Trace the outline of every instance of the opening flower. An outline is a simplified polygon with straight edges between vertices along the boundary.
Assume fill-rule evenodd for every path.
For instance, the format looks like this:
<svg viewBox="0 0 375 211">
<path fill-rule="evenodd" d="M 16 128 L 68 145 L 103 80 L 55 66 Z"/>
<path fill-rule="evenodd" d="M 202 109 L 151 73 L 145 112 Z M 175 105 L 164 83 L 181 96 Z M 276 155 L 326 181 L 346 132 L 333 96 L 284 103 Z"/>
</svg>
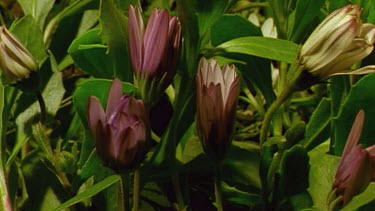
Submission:
<svg viewBox="0 0 375 211">
<path fill-rule="evenodd" d="M 342 205 L 344 206 L 349 203 L 352 198 L 356 195 L 360 193 L 367 187 L 370 182 L 375 181 L 375 144 L 363 150 L 361 144 L 357 144 L 361 135 L 365 114 L 363 110 L 360 110 L 357 115 L 349 135 L 336 172 L 333 185 L 332 186 L 332 190 L 335 191 L 337 197 L 342 197 Z"/>
<path fill-rule="evenodd" d="M 197 104 L 196 125 L 198 134 L 202 142 L 204 151 L 212 158 L 216 160 L 222 160 L 231 142 L 231 137 L 235 116 L 237 101 L 239 94 L 239 79 L 234 66 L 224 65 L 221 69 L 215 58 L 208 61 L 203 57 L 200 61 L 196 78 L 197 96 Z"/>
<path fill-rule="evenodd" d="M 90 130 L 95 142 L 97 153 L 103 162 L 104 165 L 118 171 L 124 168 L 127 169 L 136 169 L 143 160 L 147 151 L 149 132 L 149 125 L 148 114 L 142 101 L 135 98 L 129 95 L 122 95 L 122 87 L 121 83 L 118 79 L 114 79 L 109 91 L 106 110 L 104 111 L 98 99 L 90 95 L 87 107 L 87 119 Z"/>
<path fill-rule="evenodd" d="M 37 63 L 31 54 L 11 32 L 7 30 L 4 26 L 0 26 L 0 67 L 2 72 L 5 77 L 5 81 L 9 84 L 13 84 L 24 79 L 29 77 L 31 71 L 36 71 L 38 67 Z"/>
<path fill-rule="evenodd" d="M 375 41 L 375 25 L 366 23 L 364 25 L 360 17 L 362 11 L 359 6 L 350 4 L 333 12 L 324 19 L 313 32 L 302 47 L 300 54 L 300 62 L 308 72 L 319 80 L 323 80 L 333 75 L 348 74 L 365 74 L 375 71 L 375 65 L 366 66 L 355 70 L 351 70 L 350 66 L 355 63 L 360 61 L 371 53 L 373 49 L 373 45 Z"/>
</svg>

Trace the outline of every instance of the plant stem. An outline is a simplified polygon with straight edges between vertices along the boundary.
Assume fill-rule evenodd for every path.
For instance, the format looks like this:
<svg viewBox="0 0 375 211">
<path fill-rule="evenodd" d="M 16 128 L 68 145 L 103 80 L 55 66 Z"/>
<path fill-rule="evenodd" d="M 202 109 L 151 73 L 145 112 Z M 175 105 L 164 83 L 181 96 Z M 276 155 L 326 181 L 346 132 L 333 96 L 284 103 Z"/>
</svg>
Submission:
<svg viewBox="0 0 375 211">
<path fill-rule="evenodd" d="M 138 169 L 134 172 L 133 189 L 133 211 L 138 211 L 139 207 L 139 196 L 140 188 L 139 190 L 140 176 L 140 170 Z"/>
<path fill-rule="evenodd" d="M 260 148 L 262 149 L 264 143 L 267 139 L 268 132 L 273 115 L 282 104 L 294 93 L 294 89 L 293 86 L 287 86 L 281 93 L 277 99 L 273 102 L 269 108 L 266 113 L 263 121 L 262 126 L 260 133 Z"/>
<path fill-rule="evenodd" d="M 116 210 L 119 211 L 128 211 L 130 210 L 129 195 L 129 189 L 130 185 L 129 180 L 129 172 L 125 172 L 120 175 L 121 176 L 121 180 L 119 184 L 119 188 L 117 198 L 117 203 Z"/>
<path fill-rule="evenodd" d="M 218 211 L 223 211 L 222 197 L 221 194 L 221 163 L 219 163 L 215 168 L 214 189 L 215 187 L 215 201 L 217 208 Z"/>
<path fill-rule="evenodd" d="M 185 208 L 185 206 L 183 196 L 181 190 L 179 176 L 176 171 L 175 169 L 172 174 L 172 178 L 171 179 L 174 191 L 175 195 L 176 193 L 176 198 L 178 206 L 178 210 L 184 210 Z"/>
<path fill-rule="evenodd" d="M 45 127 L 46 119 L 46 107 L 45 102 L 40 91 L 37 91 L 36 96 L 38 102 L 40 107 L 41 113 L 41 118 L 40 116 L 41 125 L 42 123 L 43 127 Z"/>
</svg>

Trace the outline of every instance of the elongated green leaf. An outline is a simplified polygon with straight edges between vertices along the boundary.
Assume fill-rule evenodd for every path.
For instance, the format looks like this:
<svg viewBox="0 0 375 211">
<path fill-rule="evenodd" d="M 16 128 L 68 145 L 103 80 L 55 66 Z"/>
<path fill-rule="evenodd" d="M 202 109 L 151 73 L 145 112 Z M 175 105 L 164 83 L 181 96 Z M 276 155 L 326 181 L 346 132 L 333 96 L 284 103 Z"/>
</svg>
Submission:
<svg viewBox="0 0 375 211">
<path fill-rule="evenodd" d="M 324 141 L 329 137 L 329 128 L 331 120 L 331 102 L 328 98 L 323 98 L 322 100 L 314 111 L 308 123 L 306 128 L 305 137 L 300 143 L 308 150 L 309 150 L 315 147 Z"/>
<path fill-rule="evenodd" d="M 127 18 L 124 13 L 117 8 L 114 4 L 112 0 L 101 0 L 100 9 L 100 14 L 99 18 L 102 26 L 102 36 L 106 42 L 108 47 L 108 53 L 112 59 L 115 67 L 115 76 L 119 78 L 124 81 L 132 81 L 132 77 L 133 75 L 130 64 L 130 59 L 128 49 L 128 31 L 127 26 L 128 22 Z"/>
<path fill-rule="evenodd" d="M 73 41 L 68 50 L 68 52 L 71 56 L 75 62 L 81 69 L 89 74 L 94 77 L 111 79 L 114 75 L 114 66 L 109 55 L 105 53 L 108 51 L 106 46 L 102 44 L 102 40 L 99 35 L 100 29 L 96 28 L 85 33 Z"/>
<path fill-rule="evenodd" d="M 237 53 L 251 55 L 269 59 L 274 60 L 282 61 L 288 63 L 293 63 L 297 58 L 297 54 L 299 50 L 299 46 L 292 42 L 284 40 L 272 38 L 262 37 L 243 37 L 241 38 L 233 39 L 218 46 L 217 49 L 229 53 Z"/>
<path fill-rule="evenodd" d="M 55 1 L 53 0 L 18 0 L 18 2 L 22 8 L 26 16 L 27 15 L 31 15 L 36 21 L 41 29 L 43 29 L 46 18 L 53 6 Z"/>
<path fill-rule="evenodd" d="M 308 191 L 310 194 L 313 201 L 314 205 L 313 207 L 317 210 L 327 210 L 327 196 L 331 189 L 334 177 L 335 172 L 339 161 L 339 157 L 333 156 L 328 154 L 329 146 L 329 141 L 326 141 L 315 148 L 308 153 L 310 159 L 309 186 Z"/>
<path fill-rule="evenodd" d="M 41 66 L 48 56 L 46 52 L 46 49 L 43 40 L 43 34 L 37 23 L 38 22 L 35 22 L 34 18 L 30 16 L 25 16 L 16 22 L 15 22 L 10 29 L 17 37 L 26 48 L 28 49 L 35 59 L 39 64 L 39 66 Z"/>
<path fill-rule="evenodd" d="M 334 141 L 334 151 L 336 155 L 340 155 L 344 147 L 354 120 L 357 113 L 360 109 L 363 109 L 365 113 L 365 120 L 361 137 L 359 143 L 363 144 L 363 147 L 367 147 L 371 145 L 375 144 L 375 130 L 373 130 L 373 125 L 375 125 L 375 119 L 373 118 L 375 115 L 375 100 L 374 96 L 375 86 L 375 74 L 371 74 L 364 77 L 355 84 L 350 91 L 343 106 L 338 116 L 333 119 L 334 123 L 334 127 L 333 130 L 335 138 Z"/>
<path fill-rule="evenodd" d="M 375 200 L 374 191 L 375 193 L 375 183 L 373 182 L 374 183 L 370 183 L 368 187 L 361 193 L 353 198 L 343 209 L 343 211 L 347 211 L 356 210 L 361 207 Z M 374 207 L 370 208 L 373 209 L 373 208 Z"/>
<path fill-rule="evenodd" d="M 320 9 L 322 6 L 326 1 L 324 0 L 298 0 L 296 6 L 295 20 L 294 23 L 292 32 L 289 36 L 291 41 L 299 41 L 304 32 L 306 28 L 311 22 L 313 19 L 319 15 Z"/>
<path fill-rule="evenodd" d="M 112 175 L 103 180 L 88 188 L 84 191 L 55 208 L 54 210 L 58 211 L 69 207 L 86 199 L 95 195 L 114 184 L 120 181 L 120 176 L 116 175 Z"/>
</svg>

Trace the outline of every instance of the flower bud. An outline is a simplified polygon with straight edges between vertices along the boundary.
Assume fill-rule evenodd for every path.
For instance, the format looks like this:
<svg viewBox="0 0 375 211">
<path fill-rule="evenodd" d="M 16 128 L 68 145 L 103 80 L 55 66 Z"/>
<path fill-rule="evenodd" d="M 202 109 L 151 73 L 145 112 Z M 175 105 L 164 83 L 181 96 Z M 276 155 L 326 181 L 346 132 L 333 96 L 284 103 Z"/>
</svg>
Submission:
<svg viewBox="0 0 375 211">
<path fill-rule="evenodd" d="M 129 28 L 129 39 L 130 53 L 132 68 L 137 80 L 141 80 L 140 84 L 149 82 L 147 87 L 138 87 L 141 89 L 158 89 L 156 90 L 147 90 L 147 92 L 154 92 L 147 95 L 159 95 L 171 82 L 176 72 L 177 66 L 179 60 L 181 48 L 181 27 L 177 17 L 171 17 L 165 9 L 153 9 L 150 16 L 146 29 L 144 28 L 144 24 L 142 19 L 141 10 L 139 7 L 134 7 L 130 5 L 129 10 L 129 20 L 128 24 Z M 150 85 L 155 83 L 152 81 L 156 81 L 156 85 Z M 142 82 L 142 80 L 146 80 L 146 82 Z M 145 92 L 144 90 L 140 92 Z"/>
<path fill-rule="evenodd" d="M 13 84 L 24 79 L 29 77 L 31 71 L 37 71 L 38 66 L 35 60 L 28 50 L 20 43 L 14 35 L 3 26 L 0 26 L 0 67 L 2 72 L 5 77 L 5 81 L 9 84 Z"/>
<path fill-rule="evenodd" d="M 218 161 L 222 160 L 231 142 L 231 137 L 235 116 L 237 101 L 239 94 L 239 79 L 234 66 L 230 66 L 226 65 L 221 68 L 215 59 L 208 61 L 202 58 L 199 64 L 198 71 L 196 78 L 197 96 L 197 107 L 196 122 L 197 132 L 203 145 L 203 148 L 207 155 Z"/>
<path fill-rule="evenodd" d="M 95 142 L 97 153 L 103 162 L 104 165 L 109 167 L 116 171 L 123 169 L 128 169 L 132 170 L 138 168 L 140 164 L 143 160 L 147 151 L 149 135 L 149 123 L 147 111 L 142 101 L 135 98 L 129 95 L 122 95 L 122 87 L 121 82 L 117 79 L 115 79 L 111 86 L 108 96 L 106 111 L 104 111 L 98 99 L 94 96 L 90 96 L 87 108 L 87 119 L 90 130 Z"/>
<path fill-rule="evenodd" d="M 342 201 L 341 205 L 345 206 L 356 195 L 360 193 L 367 187 L 370 182 L 375 181 L 375 144 L 363 150 L 361 146 L 358 142 L 361 135 L 362 128 L 364 120 L 364 111 L 360 110 L 354 122 L 348 138 L 337 169 L 332 187 L 332 189 L 335 193 L 336 197 L 342 196 Z"/>
<path fill-rule="evenodd" d="M 366 57 L 372 52 L 375 39 L 375 26 L 372 24 L 363 24 L 360 18 L 362 10 L 356 5 L 348 5 L 333 12 L 324 19 L 313 32 L 302 47 L 300 54 L 300 64 L 313 76 L 319 80 L 323 80 L 333 75 L 350 74 L 365 74 L 375 71 L 375 66 L 373 65 L 360 68 L 356 70 L 350 70 L 350 66 Z"/>
</svg>

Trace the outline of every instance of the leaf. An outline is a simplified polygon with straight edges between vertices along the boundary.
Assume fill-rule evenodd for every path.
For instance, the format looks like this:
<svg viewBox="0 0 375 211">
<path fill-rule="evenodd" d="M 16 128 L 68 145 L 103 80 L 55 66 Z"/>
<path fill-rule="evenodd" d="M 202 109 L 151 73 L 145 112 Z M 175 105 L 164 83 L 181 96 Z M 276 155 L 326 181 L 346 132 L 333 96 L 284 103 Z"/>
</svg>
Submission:
<svg viewBox="0 0 375 211">
<path fill-rule="evenodd" d="M 242 54 L 230 53 L 226 53 L 218 57 L 215 58 L 219 60 L 221 56 L 232 60 L 231 62 L 235 64 L 238 69 L 244 76 L 245 80 L 250 82 L 258 88 L 259 88 L 266 100 L 267 104 L 273 103 L 275 96 L 272 85 L 271 70 L 271 62 L 266 59 Z M 238 38 L 242 37 L 255 36 L 261 36 L 261 32 L 259 28 L 240 16 L 236 15 L 224 15 L 218 19 L 211 29 L 211 45 L 217 46 L 225 42 Z M 236 30 L 240 28 L 243 30 Z"/>
<path fill-rule="evenodd" d="M 54 209 L 54 210 L 58 211 L 69 207 L 86 199 L 95 195 L 114 184 L 120 181 L 120 176 L 116 175 L 112 175 L 88 188 L 83 192 L 73 197 L 67 201 L 63 203 Z"/>
<path fill-rule="evenodd" d="M 39 63 L 39 66 L 41 66 L 48 56 L 46 52 L 46 49 L 43 40 L 43 34 L 37 23 L 38 22 L 35 22 L 34 18 L 30 16 L 24 16 L 24 17 L 15 22 L 10 29 L 11 32 L 15 34 L 20 41 L 30 52 L 33 56 L 35 60 Z"/>
<path fill-rule="evenodd" d="M 348 95 L 342 107 L 338 116 L 333 119 L 334 123 L 333 133 L 335 137 L 334 142 L 334 151 L 336 155 L 341 155 L 342 150 L 343 150 L 351 128 L 356 115 L 359 110 L 363 109 L 365 113 L 365 122 L 364 122 L 362 134 L 360 138 L 359 143 L 363 144 L 364 148 L 374 144 L 375 130 L 372 129 L 373 125 L 375 125 L 375 118 L 371 118 L 375 116 L 375 106 L 374 108 L 375 100 L 374 96 L 375 86 L 375 74 L 369 74 L 361 79 L 353 86 Z"/>
<path fill-rule="evenodd" d="M 237 38 L 251 36 L 261 36 L 262 34 L 260 29 L 256 26 L 244 18 L 238 15 L 229 14 L 225 14 L 217 20 L 211 28 L 211 43 L 213 46 L 217 46 L 223 43 L 231 40 Z M 240 28 L 242 30 L 237 30 Z"/>
<path fill-rule="evenodd" d="M 100 14 L 99 18 L 102 26 L 102 30 L 101 34 L 103 38 L 106 42 L 108 47 L 108 54 L 112 59 L 115 69 L 115 76 L 124 81 L 132 82 L 133 74 L 130 64 L 130 59 L 128 49 L 128 31 L 127 26 L 128 22 L 127 18 L 124 13 L 117 9 L 112 0 L 101 0 L 100 9 Z"/>
<path fill-rule="evenodd" d="M 245 186 L 249 190 L 261 190 L 261 181 L 259 175 L 259 165 L 260 159 L 259 146 L 251 143 L 239 142 L 233 141 L 231 146 L 223 162 L 222 168 L 223 180 L 231 186 L 235 186 L 244 188 Z"/>
<path fill-rule="evenodd" d="M 40 29 L 43 29 L 46 18 L 53 6 L 55 1 L 53 0 L 18 0 L 18 2 L 22 8 L 25 15 L 29 15 L 33 17 L 36 21 L 38 24 Z"/>
<path fill-rule="evenodd" d="M 309 185 L 308 191 L 310 194 L 314 204 L 313 208 L 317 210 L 327 210 L 327 198 L 332 186 L 333 181 L 335 172 L 339 161 L 339 157 L 334 156 L 327 153 L 329 149 L 329 140 L 312 149 L 308 154 L 310 158 L 310 162 Z"/>
<path fill-rule="evenodd" d="M 356 210 L 365 205 L 375 200 L 374 194 L 375 190 L 375 183 L 373 182 L 368 185 L 368 186 L 363 192 L 353 198 L 343 209 L 343 211 L 347 211 Z M 369 209 L 370 210 L 374 209 L 373 208 Z"/>
<path fill-rule="evenodd" d="M 309 150 L 314 148 L 321 143 L 329 138 L 330 134 L 329 132 L 331 119 L 331 100 L 326 98 L 323 98 L 316 109 L 314 111 L 311 116 L 306 128 L 305 134 L 305 138 L 299 143 L 304 146 L 305 149 Z"/>
<path fill-rule="evenodd" d="M 256 56 L 269 59 L 274 60 L 282 61 L 288 63 L 293 63 L 297 58 L 297 54 L 299 50 L 299 46 L 292 42 L 284 40 L 272 38 L 262 37 L 240 37 L 242 38 L 237 38 L 224 43 L 218 46 L 216 50 L 222 50 L 227 53 L 237 53 Z"/>
<path fill-rule="evenodd" d="M 36 151 L 33 151 L 26 156 L 22 161 L 21 169 L 22 171 L 22 177 L 24 178 L 29 202 L 27 209 L 32 210 L 48 211 L 61 204 L 61 201 L 68 200 L 66 193 L 57 177 L 46 165 L 41 158 L 44 156 Z"/>
<path fill-rule="evenodd" d="M 319 15 L 320 9 L 325 2 L 325 0 L 298 0 L 296 4 L 296 9 L 294 25 L 290 35 L 289 36 L 291 41 L 297 41 L 301 40 L 301 37 L 306 30 L 306 27 L 310 24 L 311 24 L 312 20 Z"/>
<path fill-rule="evenodd" d="M 114 66 L 109 55 L 105 53 L 107 52 L 107 47 L 102 44 L 102 40 L 99 34 L 101 29 L 95 28 L 85 33 L 81 36 L 75 39 L 71 44 L 68 50 L 68 52 L 71 56 L 77 65 L 81 69 L 92 76 L 98 78 L 104 78 L 111 79 L 114 75 Z"/>
<path fill-rule="evenodd" d="M 212 25 L 224 12 L 226 8 L 228 1 L 229 0 L 208 0 L 204 1 L 196 0 L 195 3 L 195 9 L 198 17 L 199 29 L 199 33 L 201 38 L 208 30 Z"/>
<path fill-rule="evenodd" d="M 261 196 L 257 194 L 250 193 L 243 191 L 237 189 L 237 188 L 229 186 L 228 184 L 224 183 L 222 183 L 222 191 L 223 199 L 228 202 L 230 203 L 243 205 L 246 206 L 253 206 L 261 203 Z"/>
</svg>

